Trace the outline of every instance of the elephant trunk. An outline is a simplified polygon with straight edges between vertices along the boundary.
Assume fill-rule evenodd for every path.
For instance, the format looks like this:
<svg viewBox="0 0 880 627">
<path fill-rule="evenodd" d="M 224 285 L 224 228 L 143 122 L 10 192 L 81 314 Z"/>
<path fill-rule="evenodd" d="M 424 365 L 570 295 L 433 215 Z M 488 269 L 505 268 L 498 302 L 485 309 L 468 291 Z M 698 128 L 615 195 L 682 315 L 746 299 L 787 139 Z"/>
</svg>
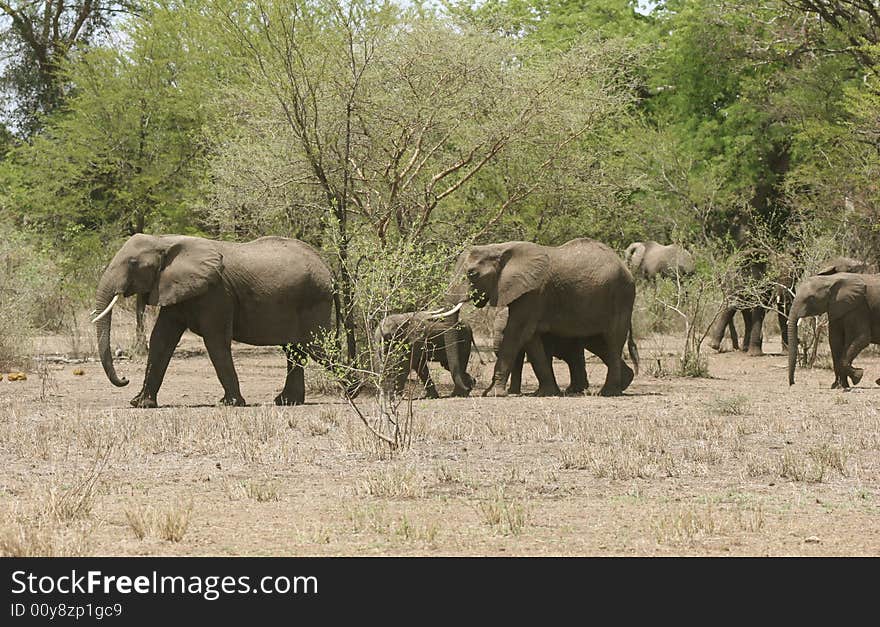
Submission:
<svg viewBox="0 0 880 627">
<path fill-rule="evenodd" d="M 95 322 L 100 359 L 106 375 L 112 384 L 119 387 L 125 386 L 129 382 L 127 378 L 119 378 L 116 373 L 110 346 L 110 340 L 112 309 L 107 310 L 111 302 L 118 293 L 112 282 L 104 276 L 99 284 L 96 297 L 96 312 L 107 311 L 100 319 Z"/>
</svg>

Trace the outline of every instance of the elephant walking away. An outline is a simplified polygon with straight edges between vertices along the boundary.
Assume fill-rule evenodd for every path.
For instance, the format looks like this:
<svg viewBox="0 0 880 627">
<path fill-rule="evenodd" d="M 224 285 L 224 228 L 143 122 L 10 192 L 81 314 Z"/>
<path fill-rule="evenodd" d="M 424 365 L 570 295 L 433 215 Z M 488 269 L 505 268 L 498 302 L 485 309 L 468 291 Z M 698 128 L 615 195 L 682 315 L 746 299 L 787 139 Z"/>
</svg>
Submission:
<svg viewBox="0 0 880 627">
<path fill-rule="evenodd" d="M 171 357 L 184 331 L 188 329 L 202 337 L 224 393 L 220 404 L 245 406 L 231 352 L 231 340 L 253 345 L 281 345 L 285 350 L 288 368 L 284 386 L 274 403 L 281 405 L 301 405 L 305 399 L 303 362 L 307 356 L 325 362 L 326 356 L 312 341 L 332 329 L 331 316 L 334 297 L 331 271 L 312 247 L 298 240 L 271 236 L 244 243 L 235 243 L 178 235 L 155 236 L 137 233 L 121 247 L 103 273 L 96 290 L 96 328 L 101 361 L 108 379 L 116 386 L 126 386 L 129 380 L 117 377 L 110 349 L 111 311 L 120 296 L 140 295 L 146 303 L 161 307 L 150 337 L 147 365 L 142 390 L 130 401 L 134 407 L 156 407 L 158 393 Z"/>
<path fill-rule="evenodd" d="M 439 395 L 428 369 L 428 362 L 439 362 L 442 367 L 451 373 L 454 384 L 453 396 L 467 397 L 476 382 L 467 371 L 473 340 L 473 333 L 469 324 L 458 320 L 459 305 L 446 312 L 416 312 L 391 314 L 385 317 L 376 328 L 374 334 L 374 344 L 377 350 L 377 365 L 383 370 L 380 382 L 381 394 L 402 393 L 410 371 L 415 370 L 424 384 L 427 397 L 438 399 Z"/>
<path fill-rule="evenodd" d="M 857 385 L 863 377 L 863 369 L 852 367 L 852 362 L 869 343 L 880 344 L 880 274 L 835 273 L 828 275 L 818 275 L 808 278 L 799 285 L 792 305 L 788 322 L 788 331 L 792 346 L 797 346 L 799 320 L 804 317 L 828 313 L 828 333 L 835 378 L 832 388 L 849 388 L 849 381 Z M 793 385 L 798 351 L 790 349 L 788 357 L 789 384 Z"/>
<path fill-rule="evenodd" d="M 637 365 L 638 356 L 631 330 L 632 309 L 635 298 L 635 284 L 632 276 L 618 255 L 606 245 L 591 239 L 579 238 L 556 247 L 518 241 L 469 247 L 459 255 L 447 299 L 458 304 L 471 298 L 476 306 L 508 307 L 508 320 L 497 342 L 497 358 L 491 383 L 482 395 L 507 396 L 506 385 L 518 354 L 525 348 L 539 382 L 538 395 L 561 395 L 541 338 L 543 334 L 549 334 L 562 338 L 591 338 L 593 350 L 607 366 L 608 372 L 601 393 L 605 395 L 618 395 L 628 387 L 634 376 L 633 370 L 622 360 L 623 344 L 628 344 L 631 358 Z"/>
<path fill-rule="evenodd" d="M 744 323 L 742 350 L 752 356 L 763 356 L 763 323 L 767 311 L 771 306 L 776 286 L 767 279 L 768 264 L 767 253 L 756 248 L 744 251 L 740 264 L 728 272 L 724 284 L 725 304 L 708 331 L 709 346 L 715 350 L 719 350 L 726 330 L 729 330 L 734 349 L 740 349 L 734 322 L 735 313 L 740 312 Z"/>
<path fill-rule="evenodd" d="M 634 242 L 625 250 L 625 260 L 634 276 L 642 276 L 648 279 L 654 279 L 659 276 L 675 277 L 693 274 L 695 266 L 692 254 L 678 244 L 663 245 L 653 240 L 644 242 Z"/>
</svg>

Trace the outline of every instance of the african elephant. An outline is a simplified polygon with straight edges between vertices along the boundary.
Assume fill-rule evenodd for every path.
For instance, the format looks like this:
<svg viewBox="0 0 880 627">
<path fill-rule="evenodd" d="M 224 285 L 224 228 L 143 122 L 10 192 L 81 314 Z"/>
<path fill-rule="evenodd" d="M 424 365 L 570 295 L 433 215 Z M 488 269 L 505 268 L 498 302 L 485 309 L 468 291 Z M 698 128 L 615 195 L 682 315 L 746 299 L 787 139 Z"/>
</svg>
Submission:
<svg viewBox="0 0 880 627">
<path fill-rule="evenodd" d="M 563 338 L 589 338 L 594 351 L 609 369 L 601 391 L 602 395 L 618 395 L 629 386 L 635 373 L 622 360 L 622 348 L 626 343 L 636 368 L 639 356 L 630 330 L 635 291 L 634 280 L 621 259 L 606 244 L 580 237 L 555 248 L 529 242 L 517 241 L 469 247 L 459 255 L 447 297 L 450 302 L 460 303 L 470 299 L 478 306 L 508 307 L 508 319 L 499 341 L 492 382 L 482 395 L 507 396 L 506 384 L 517 355 L 525 347 L 539 382 L 538 395 L 561 395 L 540 336 L 548 333 Z"/>
<path fill-rule="evenodd" d="M 302 362 L 306 356 L 324 360 L 322 352 L 310 341 L 331 329 L 331 314 L 334 297 L 331 271 L 313 248 L 298 240 L 279 237 L 263 237 L 247 243 L 235 243 L 178 235 L 155 236 L 137 233 L 123 244 L 103 273 L 96 291 L 96 328 L 101 361 L 108 379 L 116 386 L 127 386 L 128 380 L 117 376 L 110 350 L 111 312 L 120 296 L 140 295 L 149 304 L 161 307 L 150 337 L 147 365 L 142 390 L 130 401 L 134 407 L 156 407 L 158 393 L 171 357 L 183 332 L 188 329 L 201 336 L 224 392 L 221 404 L 245 406 L 231 353 L 231 340 L 254 345 L 281 345 L 286 353 L 288 369 L 284 388 L 274 401 L 278 405 L 304 403 L 304 374 Z"/>
<path fill-rule="evenodd" d="M 745 250 L 741 261 L 727 273 L 724 283 L 725 304 L 709 329 L 709 347 L 719 351 L 726 330 L 729 329 L 734 349 L 740 349 L 734 323 L 734 315 L 740 311 L 744 324 L 744 330 L 742 350 L 752 356 L 763 356 L 763 324 L 767 309 L 770 308 L 775 290 L 774 284 L 766 279 L 768 265 L 767 252 L 757 249 Z"/>
<path fill-rule="evenodd" d="M 792 259 L 788 259 L 782 265 L 777 279 L 774 298 L 780 331 L 783 353 L 787 353 L 789 348 L 787 325 L 790 310 L 794 297 L 795 288 L 800 275 Z M 876 273 L 876 267 L 855 259 L 847 257 L 838 256 L 828 260 L 819 267 L 815 275 L 827 275 L 844 272 L 853 273 Z"/>
<path fill-rule="evenodd" d="M 692 274 L 696 268 L 692 255 L 684 248 L 675 244 L 663 245 L 655 241 L 647 241 L 645 242 L 634 242 L 625 250 L 625 260 L 634 275 L 640 275 L 648 279 L 653 279 L 659 276 L 684 276 Z"/>
<path fill-rule="evenodd" d="M 589 385 L 585 366 L 584 351 L 584 341 L 580 338 L 566 338 L 548 334 L 542 334 L 541 338 L 546 356 L 551 360 L 550 365 L 552 369 L 552 357 L 561 358 L 568 365 L 570 374 L 569 385 L 565 390 L 565 394 L 579 394 L 585 392 Z M 507 390 L 509 394 L 520 394 L 522 375 L 526 351 L 523 349 L 518 353 L 510 373 L 510 384 Z M 493 334 L 495 341 L 495 348 L 496 356 L 500 348 L 500 341 L 507 323 L 508 308 L 499 309 L 494 321 Z"/>
<path fill-rule="evenodd" d="M 829 339 L 835 376 L 834 388 L 849 389 L 849 380 L 858 385 L 863 375 L 863 369 L 852 367 L 852 362 L 869 343 L 880 344 L 880 274 L 834 273 L 829 275 L 818 275 L 808 278 L 799 285 L 791 309 L 788 324 L 788 332 L 793 346 L 797 345 L 798 324 L 801 318 L 827 313 L 829 322 Z M 792 350 L 788 356 L 789 385 L 793 384 L 798 351 Z"/>
<path fill-rule="evenodd" d="M 451 372 L 454 384 L 453 396 L 468 396 L 474 384 L 474 380 L 466 370 L 470 355 L 473 338 L 472 328 L 466 323 L 457 319 L 458 308 L 447 312 L 416 312 L 391 314 L 382 319 L 374 332 L 374 344 L 377 350 L 377 364 L 383 371 L 381 386 L 383 393 L 402 392 L 410 371 L 415 370 L 425 386 L 426 396 L 437 399 L 439 395 L 428 370 L 427 361 L 438 361 L 442 367 Z"/>
</svg>

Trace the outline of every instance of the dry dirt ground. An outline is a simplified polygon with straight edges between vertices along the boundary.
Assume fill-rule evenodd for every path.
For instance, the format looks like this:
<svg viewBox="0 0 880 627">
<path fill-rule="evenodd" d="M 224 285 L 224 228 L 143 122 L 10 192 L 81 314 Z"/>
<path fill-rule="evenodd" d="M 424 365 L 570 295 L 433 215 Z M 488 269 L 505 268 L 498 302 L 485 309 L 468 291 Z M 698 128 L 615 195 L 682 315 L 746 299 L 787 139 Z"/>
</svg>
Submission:
<svg viewBox="0 0 880 627">
<path fill-rule="evenodd" d="M 880 555 L 880 403 L 880 357 L 866 350 L 859 362 L 867 371 L 861 386 L 848 393 L 828 389 L 832 377 L 829 369 L 798 370 L 798 383 L 789 389 L 778 337 L 767 340 L 768 357 L 752 358 L 733 352 L 709 355 L 710 378 L 654 377 L 680 339 L 656 336 L 640 339 L 643 370 L 623 397 L 532 398 L 528 397 L 416 400 L 411 447 L 392 455 L 373 440 L 351 410 L 313 370 L 307 371 L 308 395 L 305 407 L 278 408 L 270 403 L 281 386 L 285 366 L 279 350 L 237 346 L 234 354 L 248 408 L 215 407 L 222 392 L 199 339 L 187 334 L 172 361 L 155 410 L 134 410 L 127 405 L 142 381 L 144 359 L 117 362 L 119 371 L 133 381 L 127 389 L 113 388 L 97 363 L 36 365 L 25 382 L 0 381 L 0 554 L 213 555 Z M 604 378 L 604 366 L 591 359 L 587 368 L 595 390 Z M 475 354 L 470 367 L 484 386 L 492 364 L 479 365 Z M 40 348 L 44 351 L 70 343 L 68 338 L 46 338 Z M 433 368 L 443 394 L 452 389 L 448 375 Z M 367 412 L 376 411 L 372 397 L 357 399 Z M 528 366 L 524 389 L 535 389 Z M 556 368 L 561 382 L 568 380 L 564 365 Z"/>
</svg>

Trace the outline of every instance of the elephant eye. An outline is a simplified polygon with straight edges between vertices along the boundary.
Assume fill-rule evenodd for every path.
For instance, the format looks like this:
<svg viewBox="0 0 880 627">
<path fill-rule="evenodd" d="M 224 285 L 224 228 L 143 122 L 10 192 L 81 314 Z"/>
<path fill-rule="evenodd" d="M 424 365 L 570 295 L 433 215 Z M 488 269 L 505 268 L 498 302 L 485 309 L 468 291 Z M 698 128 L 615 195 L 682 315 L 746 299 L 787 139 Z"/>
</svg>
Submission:
<svg viewBox="0 0 880 627">
<path fill-rule="evenodd" d="M 472 269 L 468 269 L 466 273 L 469 278 L 476 278 L 474 277 L 478 276 L 478 272 L 475 269 L 471 268 Z"/>
</svg>

